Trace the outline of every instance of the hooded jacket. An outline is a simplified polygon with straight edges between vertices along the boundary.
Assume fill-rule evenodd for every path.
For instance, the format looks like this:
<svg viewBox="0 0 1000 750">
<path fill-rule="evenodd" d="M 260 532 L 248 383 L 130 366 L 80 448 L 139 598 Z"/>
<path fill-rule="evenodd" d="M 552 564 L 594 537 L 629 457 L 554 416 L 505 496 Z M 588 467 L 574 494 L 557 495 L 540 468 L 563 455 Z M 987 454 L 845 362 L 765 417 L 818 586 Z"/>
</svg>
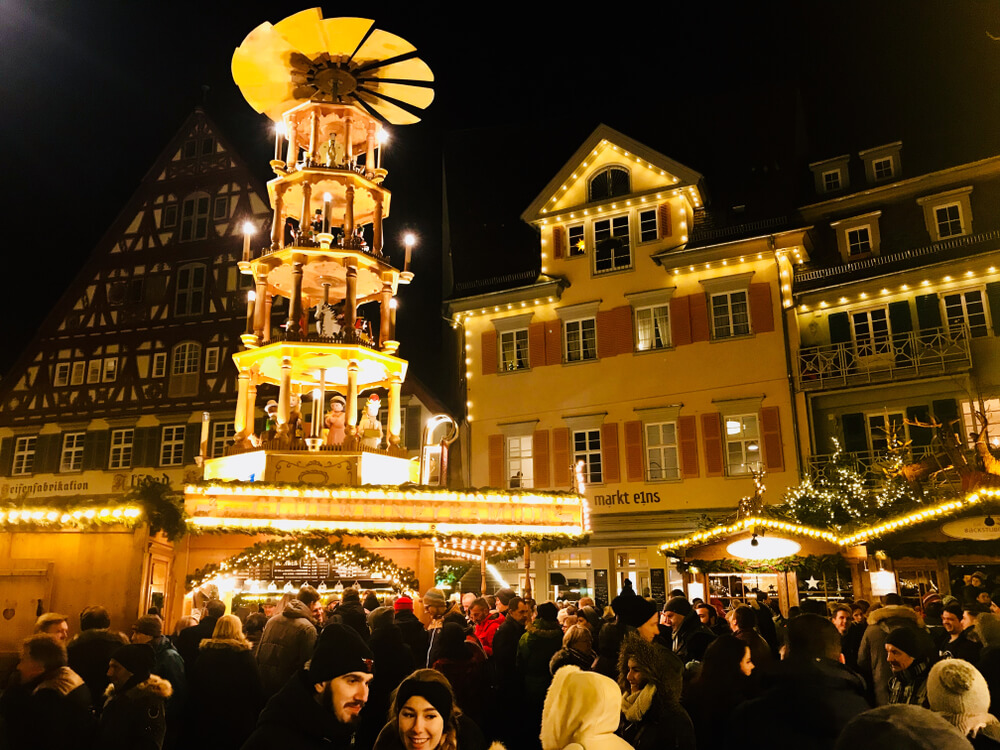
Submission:
<svg viewBox="0 0 1000 750">
<path fill-rule="evenodd" d="M 875 703 L 880 706 L 888 704 L 890 699 L 889 680 L 892 673 L 887 661 L 885 645 L 888 634 L 897 627 L 908 627 L 917 630 L 923 628 L 917 613 L 910 607 L 899 605 L 889 605 L 869 613 L 867 626 L 859 648 L 857 664 L 862 675 L 870 675 L 874 693 Z"/>
<path fill-rule="evenodd" d="M 278 692 L 288 681 L 295 672 L 302 667 L 311 656 L 317 639 L 317 631 L 309 607 L 297 599 L 291 599 L 281 613 L 272 616 L 266 625 L 257 650 L 256 658 L 265 695 L 269 696 Z"/>
<path fill-rule="evenodd" d="M 235 640 L 213 638 L 202 641 L 190 675 L 191 705 L 189 731 L 206 747 L 224 747 L 241 744 L 252 732 L 258 716 L 264 705 L 263 687 L 250 644 Z"/>
<path fill-rule="evenodd" d="M 563 633 L 557 622 L 539 618 L 533 621 L 519 641 L 516 660 L 517 670 L 522 679 L 524 697 L 529 706 L 539 707 L 544 703 L 546 692 L 553 678 L 549 668 L 552 657 L 561 649 Z"/>
<path fill-rule="evenodd" d="M 496 613 L 490 613 L 484 621 L 475 625 L 475 635 L 479 640 L 487 657 L 491 657 L 493 653 L 493 643 L 496 632 L 503 623 L 505 618 Z"/>
<path fill-rule="evenodd" d="M 118 692 L 113 685 L 109 685 L 106 694 L 106 701 L 101 717 L 97 746 L 104 750 L 159 750 L 162 746 L 166 730 L 165 705 L 172 692 L 170 683 L 154 674 L 143 680 L 130 679 Z"/>
<path fill-rule="evenodd" d="M 618 734 L 637 750 L 695 750 L 695 733 L 692 721 L 680 704 L 680 697 L 684 667 L 678 657 L 661 646 L 647 643 L 638 636 L 631 633 L 623 642 L 618 664 L 620 689 L 623 695 L 623 719 Z M 648 682 L 639 695 L 630 695 L 631 687 L 627 680 L 630 660 L 646 675 Z"/>
<path fill-rule="evenodd" d="M 543 750 L 632 750 L 632 746 L 615 734 L 619 725 L 621 693 L 614 681 L 596 673 L 584 672 L 573 666 L 566 666 L 559 670 L 553 678 L 544 703 L 540 737 Z"/>
</svg>

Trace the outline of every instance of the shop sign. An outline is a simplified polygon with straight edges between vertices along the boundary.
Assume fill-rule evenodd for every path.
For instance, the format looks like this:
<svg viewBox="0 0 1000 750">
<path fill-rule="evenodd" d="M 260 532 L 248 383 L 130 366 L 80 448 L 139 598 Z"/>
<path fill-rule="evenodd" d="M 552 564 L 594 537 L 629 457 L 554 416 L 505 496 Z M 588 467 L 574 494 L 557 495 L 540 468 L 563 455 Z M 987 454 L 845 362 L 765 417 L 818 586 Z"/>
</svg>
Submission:
<svg viewBox="0 0 1000 750">
<path fill-rule="evenodd" d="M 64 475 L 37 475 L 23 479 L 13 479 L 0 482 L 0 500 L 54 497 L 81 497 L 100 496 L 124 492 L 137 485 L 142 478 L 151 477 L 160 481 L 171 482 L 176 486 L 188 479 L 183 468 L 158 471 L 154 470 L 147 472 L 142 470 L 121 472 L 107 471 L 87 471 L 68 477 Z"/>
<path fill-rule="evenodd" d="M 1000 525 L 994 518 L 987 516 L 976 516 L 947 522 L 941 526 L 941 532 L 945 535 L 953 538 L 980 541 L 1000 540 Z M 993 521 L 992 525 L 987 523 L 988 518 Z"/>
<path fill-rule="evenodd" d="M 621 486 L 604 487 L 592 489 L 588 487 L 586 494 L 590 504 L 591 513 L 611 513 L 651 511 L 662 510 L 665 506 L 662 493 L 658 490 L 649 491 L 644 485 L 627 485 Z"/>
</svg>

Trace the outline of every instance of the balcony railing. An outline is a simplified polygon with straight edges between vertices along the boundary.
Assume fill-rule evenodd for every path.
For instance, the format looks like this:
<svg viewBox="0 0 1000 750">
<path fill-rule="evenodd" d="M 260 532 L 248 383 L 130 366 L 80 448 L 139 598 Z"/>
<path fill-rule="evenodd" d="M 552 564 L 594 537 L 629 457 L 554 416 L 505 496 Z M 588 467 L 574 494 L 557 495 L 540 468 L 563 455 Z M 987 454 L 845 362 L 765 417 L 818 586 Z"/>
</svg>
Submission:
<svg viewBox="0 0 1000 750">
<path fill-rule="evenodd" d="M 813 391 L 847 387 L 872 383 L 898 381 L 964 371 L 972 367 L 968 328 L 962 327 L 928 329 L 854 342 L 801 348 L 797 357 L 796 377 L 798 390 Z"/>
<path fill-rule="evenodd" d="M 839 466 L 850 466 L 858 472 L 865 487 L 869 489 L 877 488 L 883 484 L 891 464 L 886 452 L 865 451 L 861 452 L 841 453 L 838 462 L 832 462 L 833 454 L 818 454 L 809 456 L 806 460 L 806 472 L 816 480 L 825 479 L 834 483 L 841 481 L 836 474 Z M 944 471 L 932 474 L 921 482 L 925 491 L 960 491 L 961 480 L 955 472 Z M 931 446 L 910 446 L 908 462 L 917 462 L 940 451 Z"/>
</svg>

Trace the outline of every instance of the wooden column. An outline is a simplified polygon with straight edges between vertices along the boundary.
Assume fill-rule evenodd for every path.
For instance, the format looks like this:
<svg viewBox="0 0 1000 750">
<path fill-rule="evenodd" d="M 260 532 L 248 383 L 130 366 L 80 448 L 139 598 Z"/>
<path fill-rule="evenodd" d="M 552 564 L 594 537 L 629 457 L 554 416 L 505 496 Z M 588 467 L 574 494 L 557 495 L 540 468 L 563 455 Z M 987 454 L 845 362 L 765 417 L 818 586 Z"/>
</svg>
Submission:
<svg viewBox="0 0 1000 750">
<path fill-rule="evenodd" d="M 287 424 L 290 416 L 291 382 L 291 373 L 292 367 L 291 358 L 286 356 L 282 358 L 277 415 L 277 421 L 279 426 Z"/>
<path fill-rule="evenodd" d="M 300 231 L 305 232 L 312 220 L 311 207 L 311 203 L 312 185 L 306 181 L 302 186 L 302 212 L 300 220 Z"/>
<path fill-rule="evenodd" d="M 245 431 L 248 436 L 255 433 L 255 415 L 257 391 L 257 384 L 252 372 L 248 384 L 245 417 Z"/>
<path fill-rule="evenodd" d="M 274 251 L 280 249 L 283 238 L 283 192 L 276 192 L 274 200 L 274 216 L 271 231 L 271 249 Z"/>
<path fill-rule="evenodd" d="M 269 327 L 265 318 L 268 311 L 268 306 L 265 302 L 265 298 L 269 296 L 267 290 L 267 277 L 268 269 L 262 266 L 258 266 L 255 280 L 257 301 L 255 305 L 254 315 L 253 332 L 259 341 L 264 340 L 264 329 Z"/>
<path fill-rule="evenodd" d="M 287 134 L 287 148 L 285 161 L 287 170 L 290 171 L 296 167 L 298 154 L 297 128 L 293 126 Z"/>
<path fill-rule="evenodd" d="M 374 159 L 374 154 L 376 135 L 375 136 L 376 124 L 373 122 L 370 126 L 367 134 L 366 147 L 366 154 L 365 171 L 370 174 L 374 171 L 375 166 Z"/>
<path fill-rule="evenodd" d="M 300 319 L 302 314 L 302 305 L 301 292 L 302 286 L 303 264 L 298 261 L 293 261 L 292 278 L 293 283 L 289 303 L 289 313 L 286 322 L 286 339 L 293 340 L 297 340 L 301 338 L 302 334 L 300 323 Z"/>
<path fill-rule="evenodd" d="M 348 165 L 350 165 L 353 159 L 352 127 L 353 120 L 350 116 L 345 119 L 345 158 Z"/>
<path fill-rule="evenodd" d="M 346 194 L 345 213 L 344 226 L 345 238 L 348 242 L 352 241 L 355 228 L 354 207 L 354 201 L 355 189 L 353 184 L 348 183 L 346 187 Z"/>
<path fill-rule="evenodd" d="M 383 248 L 383 197 L 382 193 L 378 191 L 373 191 L 373 196 L 375 204 L 373 218 L 373 233 L 372 250 L 374 254 L 381 256 Z"/>
<path fill-rule="evenodd" d="M 310 115 L 310 136 L 309 147 L 307 155 L 307 165 L 315 163 L 318 150 L 318 113 L 314 110 Z"/>
<path fill-rule="evenodd" d="M 352 360 L 347 367 L 347 380 L 346 413 L 347 411 L 346 421 L 349 428 L 347 434 L 352 436 L 356 433 L 356 429 L 358 422 L 358 412 L 357 405 L 358 391 L 357 378 L 359 367 L 357 361 Z"/>
<path fill-rule="evenodd" d="M 265 295 L 265 308 L 263 324 L 263 334 L 262 339 L 263 343 L 270 343 L 271 337 L 271 315 L 273 300 L 273 295 L 268 292 Z"/>
<path fill-rule="evenodd" d="M 390 383 L 388 397 L 388 423 L 387 428 L 388 436 L 387 441 L 389 445 L 399 445 L 400 439 L 401 417 L 401 403 L 400 405 L 402 379 L 398 373 L 393 373 L 390 378 Z"/>
<path fill-rule="evenodd" d="M 524 592 L 522 598 L 531 598 L 532 594 L 532 590 L 530 576 L 530 545 L 525 543 L 524 550 L 525 582 Z"/>
<path fill-rule="evenodd" d="M 380 337 L 379 346 L 382 351 L 387 351 L 387 343 L 391 338 L 392 334 L 391 329 L 391 313 L 390 309 L 392 297 L 391 275 L 385 274 L 383 278 L 383 284 L 381 292 L 380 307 Z"/>
<path fill-rule="evenodd" d="M 345 310 L 345 325 L 350 332 L 350 335 L 353 335 L 356 318 L 357 308 L 357 272 L 356 261 L 352 258 L 345 261 L 347 264 L 345 281 L 346 285 Z"/>
<path fill-rule="evenodd" d="M 245 370 L 241 370 L 238 375 L 238 390 L 237 401 L 234 418 L 234 424 L 235 434 L 237 438 L 245 437 L 246 431 L 246 409 L 250 376 L 249 371 Z"/>
</svg>

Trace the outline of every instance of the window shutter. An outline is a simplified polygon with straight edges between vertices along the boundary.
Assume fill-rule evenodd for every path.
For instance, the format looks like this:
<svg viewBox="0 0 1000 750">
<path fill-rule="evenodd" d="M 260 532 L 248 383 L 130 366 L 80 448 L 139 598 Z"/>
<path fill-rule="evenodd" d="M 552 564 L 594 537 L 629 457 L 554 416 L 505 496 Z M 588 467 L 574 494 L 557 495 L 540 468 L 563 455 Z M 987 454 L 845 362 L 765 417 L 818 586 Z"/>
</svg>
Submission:
<svg viewBox="0 0 1000 750">
<path fill-rule="evenodd" d="M 994 335 L 1000 335 L 1000 281 L 986 284 L 986 293 L 989 305 Z"/>
<path fill-rule="evenodd" d="M 39 435 L 36 440 L 33 467 L 33 473 L 57 473 L 60 467 L 63 435 L 61 434 Z M 96 447 L 95 441 L 85 439 L 84 448 L 84 459 L 86 460 L 88 449 L 92 452 Z M 99 466 L 88 466 L 84 462 L 84 468 L 102 468 Z"/>
<path fill-rule="evenodd" d="M 504 479 L 504 439 L 502 434 L 489 434 L 488 439 L 489 486 L 495 488 L 501 488 L 506 486 Z"/>
<path fill-rule="evenodd" d="M 532 455 L 534 482 L 534 486 L 538 488 L 550 487 L 550 465 L 549 430 L 536 430 L 532 437 Z"/>
<path fill-rule="evenodd" d="M 13 449 L 16 438 L 11 437 L 0 439 L 0 471 L 3 475 L 7 476 L 11 474 L 13 466 Z"/>
<path fill-rule="evenodd" d="M 153 467 L 158 466 L 160 437 L 162 428 L 158 426 L 147 427 L 135 429 L 133 441 L 133 467 Z"/>
<path fill-rule="evenodd" d="M 496 330 L 486 330 L 481 335 L 481 355 L 482 375 L 494 374 L 498 371 L 497 352 L 497 334 Z"/>
<path fill-rule="evenodd" d="M 754 283 L 749 285 L 749 292 L 748 296 L 751 315 L 751 323 L 752 329 L 755 333 L 772 332 L 775 327 L 772 304 L 770 283 Z"/>
<path fill-rule="evenodd" d="M 675 296 L 670 299 L 670 320 L 672 343 L 675 347 L 692 343 L 690 319 L 690 296 L 679 297 Z"/>
<path fill-rule="evenodd" d="M 95 432 L 89 432 L 85 438 L 83 464 L 84 469 L 106 469 L 109 462 L 109 451 L 110 433 L 106 430 Z"/>
<path fill-rule="evenodd" d="M 183 460 L 184 464 L 191 464 L 200 451 L 200 425 L 194 424 L 186 424 L 184 434 L 184 441 Z M 211 449 L 211 435 L 209 435 L 209 444 L 206 448 Z"/>
<path fill-rule="evenodd" d="M 842 447 L 844 451 L 849 453 L 860 452 L 868 452 L 868 447 L 867 434 L 864 414 L 860 413 L 850 413 L 841 415 L 841 423 L 843 435 L 843 442 Z"/>
<path fill-rule="evenodd" d="M 781 431 L 780 426 L 779 409 L 775 405 L 761 408 L 761 428 L 764 467 L 770 472 L 783 472 L 784 468 Z"/>
<path fill-rule="evenodd" d="M 563 359 L 562 348 L 562 325 L 559 319 L 545 323 L 545 363 L 548 365 L 562 364 Z"/>
<path fill-rule="evenodd" d="M 410 405 L 406 407 L 404 432 L 405 434 L 405 447 L 409 450 L 419 450 L 422 437 L 422 422 L 421 407 L 418 405 Z"/>
<path fill-rule="evenodd" d="M 553 487 L 557 489 L 566 487 L 571 484 L 570 467 L 570 437 L 568 428 L 557 428 L 552 430 Z"/>
<path fill-rule="evenodd" d="M 908 426 L 908 433 L 912 446 L 930 446 L 933 436 L 933 432 L 929 427 Z M 930 409 L 925 405 L 906 407 L 906 419 L 909 421 L 919 422 L 925 424 L 929 424 L 930 420 Z"/>
<path fill-rule="evenodd" d="M 548 364 L 546 360 L 545 351 L 545 322 L 536 322 L 530 324 L 528 329 L 529 351 L 529 366 L 533 368 Z"/>
<path fill-rule="evenodd" d="M 915 297 L 918 323 L 918 327 L 922 330 L 932 329 L 941 327 L 942 323 L 940 304 L 939 299 L 937 294 L 929 294 Z"/>
<path fill-rule="evenodd" d="M 618 353 L 614 330 L 612 311 L 608 310 L 602 311 L 598 310 L 596 317 L 597 351 L 599 359 L 615 356 Z"/>
<path fill-rule="evenodd" d="M 565 228 L 561 226 L 554 226 L 552 231 L 553 257 L 557 259 L 564 257 L 565 253 L 564 244 L 565 246 Z"/>
<path fill-rule="evenodd" d="M 631 482 L 639 482 L 644 480 L 643 422 L 639 421 L 629 421 L 624 423 L 624 434 L 627 480 Z"/>
<path fill-rule="evenodd" d="M 671 223 L 671 212 L 669 203 L 663 203 L 658 206 L 659 239 L 663 239 L 668 237 L 672 234 Z"/>
<path fill-rule="evenodd" d="M 678 429 L 680 453 L 681 473 L 683 479 L 696 478 L 700 476 L 697 437 L 697 418 L 692 415 L 688 416 L 680 416 L 678 420 Z"/>
<path fill-rule="evenodd" d="M 850 322 L 848 313 L 844 312 L 840 312 L 829 315 L 828 322 L 831 344 L 849 343 L 852 339 Z"/>
<path fill-rule="evenodd" d="M 952 422 L 959 419 L 959 410 L 957 401 L 953 399 L 932 400 L 932 410 L 934 415 L 941 424 L 947 426 Z M 953 431 L 962 433 L 964 430 L 961 424 L 956 424 Z"/>
<path fill-rule="evenodd" d="M 891 328 L 893 335 L 908 333 L 913 330 L 912 319 L 908 300 L 903 300 L 889 303 L 888 309 Z"/>
<path fill-rule="evenodd" d="M 719 413 L 706 413 L 701 415 L 701 424 L 705 453 L 706 477 L 724 476 L 725 466 L 721 424 L 721 418 Z"/>
<path fill-rule="evenodd" d="M 690 296 L 690 314 L 691 338 L 693 342 L 706 341 L 710 340 L 710 330 L 708 314 L 707 298 L 705 294 L 696 294 Z"/>
<path fill-rule="evenodd" d="M 634 337 L 632 324 L 633 318 L 633 311 L 631 306 L 627 305 L 612 309 L 611 312 L 614 318 L 614 329 L 618 344 L 618 354 L 631 354 L 634 350 Z"/>
<path fill-rule="evenodd" d="M 611 422 L 602 424 L 601 431 L 602 473 L 604 484 L 621 482 L 618 432 L 618 423 Z"/>
</svg>

